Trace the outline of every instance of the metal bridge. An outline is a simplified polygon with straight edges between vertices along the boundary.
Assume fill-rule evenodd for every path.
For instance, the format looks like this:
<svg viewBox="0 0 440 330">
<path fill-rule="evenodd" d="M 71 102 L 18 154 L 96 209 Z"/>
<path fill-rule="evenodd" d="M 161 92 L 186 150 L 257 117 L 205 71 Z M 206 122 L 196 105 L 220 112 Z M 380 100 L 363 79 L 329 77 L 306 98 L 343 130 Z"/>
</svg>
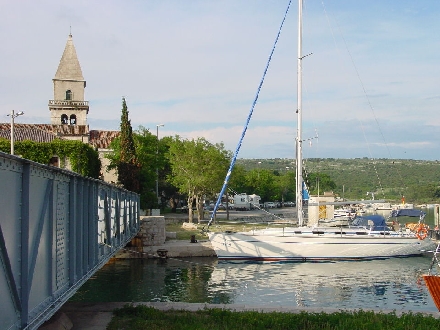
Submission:
<svg viewBox="0 0 440 330">
<path fill-rule="evenodd" d="M 35 329 L 52 316 L 78 289 L 85 282 L 114 255 L 116 251 L 123 247 L 135 236 L 139 229 L 139 195 L 98 180 L 83 177 L 73 172 L 36 163 L 0 152 L 0 257 L 1 261 L 0 278 L 1 311 L 0 316 L 0 329 Z"/>
</svg>

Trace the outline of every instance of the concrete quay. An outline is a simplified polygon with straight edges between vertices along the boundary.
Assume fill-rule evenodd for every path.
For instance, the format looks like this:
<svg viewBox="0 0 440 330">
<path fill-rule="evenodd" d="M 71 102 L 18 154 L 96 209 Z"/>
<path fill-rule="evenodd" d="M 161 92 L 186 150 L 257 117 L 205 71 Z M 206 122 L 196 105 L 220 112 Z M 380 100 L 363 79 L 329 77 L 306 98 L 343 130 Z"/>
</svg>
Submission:
<svg viewBox="0 0 440 330">
<path fill-rule="evenodd" d="M 114 257 L 118 259 L 139 258 L 163 258 L 216 257 L 215 251 L 207 238 L 200 239 L 196 242 L 192 243 L 188 241 L 172 239 L 176 237 L 175 233 L 166 232 L 165 227 L 167 223 L 181 223 L 183 227 L 187 226 L 188 229 L 194 229 L 198 227 L 190 228 L 194 225 L 188 222 L 188 214 L 182 213 L 175 213 L 162 216 L 141 216 L 141 227 L 138 235 L 133 241 L 134 245 L 121 250 Z M 254 210 L 252 211 L 230 211 L 229 220 L 233 221 L 258 222 L 273 221 L 275 217 L 271 214 L 261 210 Z M 217 219 L 227 220 L 226 210 L 217 212 Z M 286 216 L 292 214 L 292 210 L 278 209 L 279 215 Z M 202 221 L 206 225 L 208 220 Z"/>
<path fill-rule="evenodd" d="M 190 241 L 176 240 L 167 240 L 163 245 L 145 246 L 141 249 L 132 248 L 128 247 L 116 253 L 115 258 L 119 259 L 140 258 L 177 258 L 200 257 L 215 257 L 216 254 L 209 240 L 199 240 L 195 243 L 191 243 Z"/>
<path fill-rule="evenodd" d="M 165 225 L 168 223 L 180 223 L 184 226 L 190 227 L 194 224 L 188 222 L 188 214 L 182 213 L 175 213 L 162 216 L 141 216 L 141 227 L 138 235 L 134 241 L 138 240 L 136 245 L 121 250 L 116 253 L 115 258 L 119 259 L 140 258 L 165 258 L 212 257 L 216 256 L 215 252 L 211 244 L 207 238 L 199 239 L 194 243 L 184 240 L 178 240 L 170 238 L 169 234 L 174 234 L 165 232 Z M 261 210 L 254 210 L 252 211 L 230 211 L 229 219 L 232 221 L 236 220 L 250 222 L 273 221 L 273 216 Z M 224 220 L 227 218 L 226 211 L 218 211 L 217 218 Z M 283 214 L 291 214 L 285 210 L 279 210 Z M 203 220 L 203 224 L 207 224 L 208 220 Z"/>
</svg>

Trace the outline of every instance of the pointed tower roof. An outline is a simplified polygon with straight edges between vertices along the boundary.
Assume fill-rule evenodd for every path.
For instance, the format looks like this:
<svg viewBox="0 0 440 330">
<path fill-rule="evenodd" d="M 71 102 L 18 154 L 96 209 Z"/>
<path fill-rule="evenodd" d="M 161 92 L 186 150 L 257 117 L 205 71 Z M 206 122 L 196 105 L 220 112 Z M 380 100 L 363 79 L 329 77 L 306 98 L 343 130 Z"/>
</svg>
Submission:
<svg viewBox="0 0 440 330">
<path fill-rule="evenodd" d="M 72 36 L 73 35 L 69 34 L 67 42 L 54 79 L 61 80 L 75 80 L 84 81 L 80 65 L 73 42 Z"/>
</svg>

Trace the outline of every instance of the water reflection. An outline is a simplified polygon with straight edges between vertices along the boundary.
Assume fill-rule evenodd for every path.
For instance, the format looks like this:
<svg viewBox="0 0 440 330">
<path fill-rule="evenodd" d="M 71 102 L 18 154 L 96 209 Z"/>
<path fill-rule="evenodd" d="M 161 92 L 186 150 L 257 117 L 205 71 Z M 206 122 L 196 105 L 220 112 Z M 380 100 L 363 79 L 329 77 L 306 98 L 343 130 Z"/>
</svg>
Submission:
<svg viewBox="0 0 440 330">
<path fill-rule="evenodd" d="M 428 258 L 408 258 L 361 262 L 278 264 L 246 265 L 242 267 L 234 267 L 229 264 L 219 264 L 213 272 L 210 283 L 214 290 L 220 291 L 233 289 L 234 303 L 251 303 L 261 305 L 268 303 L 272 305 L 287 306 L 350 308 L 372 308 L 418 310 L 436 310 L 423 283 L 418 282 L 418 276 L 426 270 L 426 265 L 430 263 Z"/>
<path fill-rule="evenodd" d="M 267 264 L 242 264 L 218 263 L 216 259 L 208 258 L 196 258 L 185 260 L 170 259 L 166 260 L 117 260 L 106 265 L 87 282 L 71 300 L 77 301 L 100 302 L 113 301 L 162 301 L 229 304 L 233 303 L 272 307 L 283 306 L 347 308 L 372 308 L 419 311 L 437 311 L 423 282 L 419 280 L 419 275 L 426 272 L 431 260 L 425 257 L 414 258 L 394 259 L 358 262 Z"/>
</svg>

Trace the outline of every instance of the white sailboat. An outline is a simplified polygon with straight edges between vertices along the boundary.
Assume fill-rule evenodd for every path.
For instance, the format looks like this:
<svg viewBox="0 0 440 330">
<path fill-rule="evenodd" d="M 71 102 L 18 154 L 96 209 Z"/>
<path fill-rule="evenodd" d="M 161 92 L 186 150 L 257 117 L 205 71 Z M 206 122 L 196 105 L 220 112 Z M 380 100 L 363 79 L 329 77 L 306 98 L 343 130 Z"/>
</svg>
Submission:
<svg viewBox="0 0 440 330">
<path fill-rule="evenodd" d="M 425 251 L 435 249 L 435 242 L 425 236 L 426 229 L 422 223 L 422 216 L 420 219 L 419 235 L 405 228 L 389 228 L 383 217 L 379 216 L 362 217 L 355 220 L 355 224 L 347 227 L 340 227 L 320 226 L 319 223 L 309 227 L 304 219 L 303 200 L 302 135 L 302 61 L 305 57 L 302 53 L 302 0 L 298 0 L 298 55 L 297 59 L 298 71 L 297 129 L 296 146 L 296 187 L 297 227 L 272 228 L 242 232 L 210 232 L 209 228 L 220 201 L 220 197 L 212 213 L 207 232 L 208 236 L 217 255 L 220 260 L 249 261 L 314 261 L 341 260 L 367 260 L 397 257 L 405 257 L 421 255 Z M 234 156 L 219 197 L 222 196 L 226 188 L 235 160 Z M 241 144 L 240 140 L 236 152 L 235 157 Z M 243 139 L 246 129 L 246 125 L 242 135 Z"/>
</svg>

